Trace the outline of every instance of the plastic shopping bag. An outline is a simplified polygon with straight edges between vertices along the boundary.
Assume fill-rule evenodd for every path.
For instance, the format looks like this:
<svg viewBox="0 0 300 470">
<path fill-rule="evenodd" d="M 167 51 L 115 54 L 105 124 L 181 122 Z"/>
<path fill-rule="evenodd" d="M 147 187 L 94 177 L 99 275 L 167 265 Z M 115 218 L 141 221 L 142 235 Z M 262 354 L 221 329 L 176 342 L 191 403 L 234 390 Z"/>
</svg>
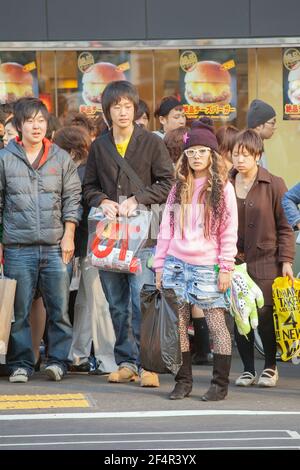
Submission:
<svg viewBox="0 0 300 470">
<path fill-rule="evenodd" d="M 101 209 L 92 208 L 88 218 L 89 231 L 88 250 L 88 256 L 91 264 L 101 270 L 128 273 L 137 273 L 141 272 L 141 262 L 137 255 L 139 251 L 143 246 L 148 237 L 152 214 L 150 211 L 136 211 L 135 215 L 131 217 L 118 217 L 113 220 L 108 219 L 103 213 Z"/>
<path fill-rule="evenodd" d="M 4 277 L 3 269 L 1 265 L 0 288 L 0 355 L 5 355 L 7 352 L 8 343 L 11 329 L 11 324 L 14 318 L 14 301 L 17 282 L 16 280 Z"/>
<path fill-rule="evenodd" d="M 277 346 L 281 353 L 281 359 L 286 362 L 292 358 L 300 355 L 300 279 L 294 279 L 294 288 L 288 277 L 277 277 L 274 281 L 272 287 L 274 306 L 274 312 L 273 314 Z"/>
<path fill-rule="evenodd" d="M 72 291 L 77 291 L 79 288 L 81 276 L 80 259 L 81 258 L 77 257 L 73 259 L 72 274 L 69 290 Z"/>
<path fill-rule="evenodd" d="M 177 374 L 182 362 L 178 324 L 178 319 L 180 304 L 173 290 L 174 289 L 163 289 L 159 291 L 154 286 L 145 284 L 141 292 L 141 306 L 142 314 L 140 351 L 141 349 L 141 366 L 147 370 L 158 373 L 170 373 Z"/>
</svg>

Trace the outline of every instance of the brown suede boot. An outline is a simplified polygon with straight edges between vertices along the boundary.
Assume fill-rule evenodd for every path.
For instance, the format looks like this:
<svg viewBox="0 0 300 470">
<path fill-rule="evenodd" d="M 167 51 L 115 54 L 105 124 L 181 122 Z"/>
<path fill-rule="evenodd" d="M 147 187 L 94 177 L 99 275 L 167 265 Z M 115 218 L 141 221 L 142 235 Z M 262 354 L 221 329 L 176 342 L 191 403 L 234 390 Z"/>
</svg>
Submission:
<svg viewBox="0 0 300 470">
<path fill-rule="evenodd" d="M 229 376 L 230 369 L 231 363 L 231 355 L 214 354 L 213 359 L 213 377 L 211 381 L 211 385 L 209 389 L 201 398 L 202 401 L 217 401 L 222 400 L 226 397 L 228 392 Z"/>
<path fill-rule="evenodd" d="M 182 359 L 183 363 L 175 377 L 176 384 L 173 390 L 169 396 L 169 399 L 174 400 L 182 399 L 189 396 L 192 390 L 192 385 L 193 381 L 192 376 L 191 355 L 189 351 L 182 353 Z"/>
</svg>

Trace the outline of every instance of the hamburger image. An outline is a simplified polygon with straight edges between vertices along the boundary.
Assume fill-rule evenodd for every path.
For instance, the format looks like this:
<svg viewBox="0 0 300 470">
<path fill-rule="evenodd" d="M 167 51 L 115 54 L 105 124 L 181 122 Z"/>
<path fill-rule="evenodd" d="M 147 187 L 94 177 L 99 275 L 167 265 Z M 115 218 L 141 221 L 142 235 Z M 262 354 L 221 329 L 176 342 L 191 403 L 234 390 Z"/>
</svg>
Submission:
<svg viewBox="0 0 300 470">
<path fill-rule="evenodd" d="M 288 92 L 288 96 L 292 104 L 300 104 L 300 66 L 290 71 L 288 77 L 289 87 Z"/>
<path fill-rule="evenodd" d="M 82 97 L 84 101 L 87 105 L 91 105 L 100 104 L 101 100 L 102 94 L 107 84 L 113 81 L 126 80 L 124 73 L 115 65 L 107 62 L 98 62 L 89 67 L 87 71 L 83 75 L 82 81 L 83 85 Z"/>
<path fill-rule="evenodd" d="M 199 61 L 192 70 L 186 72 L 185 79 L 185 98 L 188 103 L 194 105 L 212 105 L 214 104 L 221 105 L 229 103 L 231 99 L 231 76 L 227 69 L 223 69 L 220 63 L 213 61 Z"/>
<path fill-rule="evenodd" d="M 31 73 L 24 70 L 23 66 L 17 63 L 10 62 L 0 64 L 0 103 L 4 104 L 7 103 L 13 102 L 22 97 L 28 97 L 34 95 L 33 90 L 33 77 Z"/>
</svg>

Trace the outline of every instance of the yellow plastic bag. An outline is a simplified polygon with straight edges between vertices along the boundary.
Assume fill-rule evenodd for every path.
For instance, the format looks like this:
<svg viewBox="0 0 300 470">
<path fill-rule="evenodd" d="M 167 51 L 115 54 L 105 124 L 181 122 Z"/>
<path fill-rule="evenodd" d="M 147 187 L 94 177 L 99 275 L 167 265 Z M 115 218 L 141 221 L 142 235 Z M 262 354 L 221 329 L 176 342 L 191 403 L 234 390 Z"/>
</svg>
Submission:
<svg viewBox="0 0 300 470">
<path fill-rule="evenodd" d="M 273 312 L 275 331 L 277 346 L 281 354 L 281 358 L 283 361 L 287 361 L 300 355 L 300 279 L 294 279 L 294 288 L 288 277 L 276 277 L 272 286 L 274 306 L 274 312 Z"/>
</svg>

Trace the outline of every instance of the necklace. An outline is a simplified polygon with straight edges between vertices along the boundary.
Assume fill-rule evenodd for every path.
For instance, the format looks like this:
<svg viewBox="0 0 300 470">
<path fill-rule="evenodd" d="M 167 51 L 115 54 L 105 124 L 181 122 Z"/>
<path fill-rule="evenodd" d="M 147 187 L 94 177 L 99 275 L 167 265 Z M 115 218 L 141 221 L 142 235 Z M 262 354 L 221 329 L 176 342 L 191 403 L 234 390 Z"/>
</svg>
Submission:
<svg viewBox="0 0 300 470">
<path fill-rule="evenodd" d="M 241 174 L 238 174 L 236 178 L 236 182 L 238 186 L 240 191 L 243 191 L 243 193 L 248 194 L 257 176 L 257 174 L 255 174 L 254 178 L 247 182 L 244 180 L 239 176 Z"/>
</svg>

